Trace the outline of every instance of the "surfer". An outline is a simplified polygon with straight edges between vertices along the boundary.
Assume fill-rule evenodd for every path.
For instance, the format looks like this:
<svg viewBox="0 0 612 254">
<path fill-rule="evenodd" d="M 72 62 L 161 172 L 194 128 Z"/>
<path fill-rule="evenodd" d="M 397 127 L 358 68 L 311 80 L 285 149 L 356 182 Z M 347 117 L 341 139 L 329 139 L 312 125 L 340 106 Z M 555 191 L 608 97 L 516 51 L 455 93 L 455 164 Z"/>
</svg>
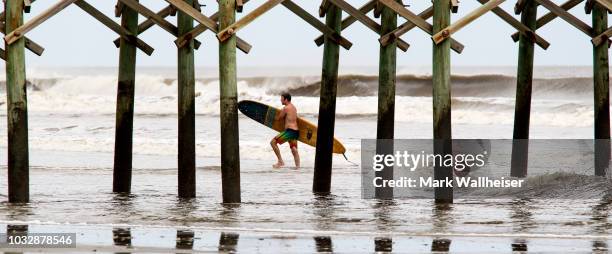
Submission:
<svg viewBox="0 0 612 254">
<path fill-rule="evenodd" d="M 282 144 L 288 142 L 292 153 L 294 158 L 296 169 L 300 168 L 300 160 L 298 151 L 297 146 L 297 142 L 299 135 L 299 131 L 297 121 L 297 111 L 295 107 L 291 102 L 291 95 L 288 93 L 283 93 L 281 96 L 281 102 L 284 107 L 275 117 L 276 121 L 284 119 L 285 130 L 273 138 L 270 143 L 278 159 L 277 163 L 272 166 L 275 168 L 279 168 L 284 166 L 284 162 L 281 156 L 278 144 Z"/>
</svg>

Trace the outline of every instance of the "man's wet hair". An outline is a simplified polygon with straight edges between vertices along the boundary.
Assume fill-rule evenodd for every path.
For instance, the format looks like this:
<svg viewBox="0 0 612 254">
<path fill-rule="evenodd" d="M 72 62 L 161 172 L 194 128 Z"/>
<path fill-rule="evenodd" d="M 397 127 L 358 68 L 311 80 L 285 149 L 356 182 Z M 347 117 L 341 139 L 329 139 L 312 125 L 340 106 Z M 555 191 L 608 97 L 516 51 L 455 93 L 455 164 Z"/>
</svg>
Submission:
<svg viewBox="0 0 612 254">
<path fill-rule="evenodd" d="M 282 93 L 281 96 L 285 99 L 289 101 L 291 101 L 291 94 L 289 93 Z"/>
</svg>

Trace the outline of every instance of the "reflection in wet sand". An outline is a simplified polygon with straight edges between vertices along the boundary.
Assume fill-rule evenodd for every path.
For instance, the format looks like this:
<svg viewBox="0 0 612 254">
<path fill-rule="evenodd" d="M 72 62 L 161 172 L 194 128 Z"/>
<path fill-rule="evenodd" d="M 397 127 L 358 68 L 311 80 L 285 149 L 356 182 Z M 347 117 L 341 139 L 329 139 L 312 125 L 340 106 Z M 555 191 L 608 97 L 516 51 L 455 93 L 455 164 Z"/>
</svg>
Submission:
<svg viewBox="0 0 612 254">
<path fill-rule="evenodd" d="M 449 226 L 453 224 L 454 220 L 452 214 L 453 208 L 453 204 L 438 203 L 434 203 L 434 206 L 432 216 L 432 232 L 444 232 L 448 231 Z"/>
<path fill-rule="evenodd" d="M 194 239 L 194 232 L 191 230 L 177 230 L 176 235 L 176 248 L 179 249 L 193 249 Z"/>
<path fill-rule="evenodd" d="M 390 238 L 382 237 L 378 237 L 374 239 L 375 248 L 375 252 L 392 252 L 393 248 L 392 249 L 393 244 L 393 240 Z"/>
<path fill-rule="evenodd" d="M 528 250 L 527 241 L 523 239 L 515 239 L 511 246 L 513 252 L 527 252 Z"/>
<path fill-rule="evenodd" d="M 232 253 L 236 252 L 236 248 L 238 243 L 239 238 L 239 234 L 233 233 L 227 233 L 223 232 L 220 237 L 218 250 L 221 252 L 228 252 Z"/>
<path fill-rule="evenodd" d="M 335 230 L 334 224 L 335 212 L 336 207 L 335 200 L 335 195 L 327 194 L 315 194 L 312 211 L 315 217 L 314 221 L 315 221 L 317 230 Z"/>
<path fill-rule="evenodd" d="M 533 212 L 536 211 L 536 207 L 532 203 L 531 199 L 514 199 L 510 204 L 510 219 L 512 220 L 513 230 L 518 233 L 525 233 L 530 231 L 530 229 L 535 228 L 536 223 L 533 219 Z M 511 245 L 512 252 L 528 252 L 528 243 L 526 239 L 519 238 L 514 240 Z"/>
<path fill-rule="evenodd" d="M 328 253 L 333 252 L 333 246 L 331 237 L 327 236 L 315 236 L 314 238 L 315 242 L 316 252 L 324 252 Z"/>
<path fill-rule="evenodd" d="M 612 226 L 608 220 L 612 206 L 612 197 L 604 196 L 599 202 L 599 203 L 593 206 L 592 211 L 592 215 L 591 220 L 594 226 L 592 230 L 594 234 L 607 235 L 609 230 Z M 592 243 L 592 251 L 595 253 L 607 253 L 609 248 L 606 240 L 595 239 Z"/>
<path fill-rule="evenodd" d="M 449 227 L 453 224 L 454 221 L 452 217 L 453 204 L 443 203 L 434 203 L 432 222 L 433 232 L 447 232 Z M 434 252 L 448 252 L 450 248 L 451 240 L 447 239 L 436 238 L 432 240 L 431 251 Z"/>
<path fill-rule="evenodd" d="M 433 239 L 431 249 L 432 252 L 448 252 L 450 248 L 451 242 L 451 240 L 449 239 L 445 239 L 435 238 L 437 239 Z"/>
<path fill-rule="evenodd" d="M 131 242 L 132 238 L 130 228 L 114 228 L 112 231 L 113 235 L 113 239 L 114 245 L 124 247 L 130 248 L 132 247 L 132 243 Z M 118 254 L 121 253 L 129 253 L 127 252 L 117 252 Z"/>
</svg>

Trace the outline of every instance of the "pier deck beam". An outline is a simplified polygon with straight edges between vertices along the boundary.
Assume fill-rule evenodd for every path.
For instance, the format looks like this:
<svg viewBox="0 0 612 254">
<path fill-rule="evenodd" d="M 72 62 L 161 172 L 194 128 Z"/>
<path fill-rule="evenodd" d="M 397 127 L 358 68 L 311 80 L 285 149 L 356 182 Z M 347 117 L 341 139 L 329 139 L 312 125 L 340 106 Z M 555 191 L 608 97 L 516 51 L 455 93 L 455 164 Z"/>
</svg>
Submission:
<svg viewBox="0 0 612 254">
<path fill-rule="evenodd" d="M 237 42 L 236 34 L 232 34 L 228 39 L 219 43 L 219 66 L 220 92 L 221 142 L 221 161 L 222 183 L 222 194 L 224 203 L 241 203 L 240 182 L 240 166 L 238 129 L 237 96 L 236 48 Z M 236 0 L 219 0 L 219 31 L 234 24 L 236 17 Z"/>
<path fill-rule="evenodd" d="M 194 54 L 195 40 L 192 39 L 189 43 L 182 47 L 178 47 L 178 110 L 178 195 L 182 198 L 191 198 L 196 196 L 196 175 L 195 138 L 195 83 Z M 193 18 L 182 12 L 178 12 L 177 16 L 178 28 L 178 35 L 180 36 L 189 32 L 193 29 Z M 188 4 L 192 4 L 193 0 L 185 0 Z"/>
<path fill-rule="evenodd" d="M 379 66 L 378 108 L 377 131 L 377 139 L 388 139 L 390 140 L 394 138 L 394 124 L 396 77 L 397 38 L 385 46 L 380 45 Z M 381 17 L 381 29 L 380 34 L 384 35 L 393 31 L 397 28 L 397 14 L 392 10 L 386 6 L 382 8 Z M 393 154 L 393 142 L 377 142 L 377 154 Z M 376 188 L 375 197 L 383 199 L 391 199 L 393 196 L 393 188 L 388 187 L 386 188 Z M 381 177 L 384 179 L 393 180 L 393 167 L 385 167 L 382 171 L 376 172 L 376 177 Z"/>
<path fill-rule="evenodd" d="M 329 193 L 331 188 L 333 143 L 335 122 L 336 100 L 338 77 L 339 53 L 340 48 L 338 44 L 326 36 L 324 40 L 324 48 L 322 70 L 318 124 L 314 171 L 313 186 L 313 193 Z M 341 9 L 334 5 L 330 5 L 327 9 L 326 14 L 326 25 L 331 28 L 339 34 L 341 33 L 342 14 Z"/>
<path fill-rule="evenodd" d="M 131 192 L 132 165 L 133 129 L 134 104 L 136 53 L 136 46 L 130 43 L 123 37 L 121 37 L 120 44 L 118 79 L 116 110 L 116 126 L 114 156 L 113 183 L 113 192 Z M 134 35 L 138 34 L 138 13 L 134 10 L 126 7 L 122 9 L 121 26 Z"/>
<path fill-rule="evenodd" d="M 452 154 L 451 125 L 451 107 L 450 52 L 451 40 L 445 40 L 439 44 L 433 43 L 433 69 L 432 73 L 433 89 L 433 111 L 434 153 L 443 155 Z M 450 25 L 450 1 L 446 0 L 434 0 L 433 30 L 433 34 L 438 33 Z M 452 187 L 440 187 L 435 189 L 435 203 L 453 203 L 453 191 Z M 452 167 L 436 166 L 434 170 L 434 178 L 437 180 L 452 179 L 453 174 Z"/>
<path fill-rule="evenodd" d="M 593 62 L 594 84 L 594 100 L 595 110 L 594 114 L 595 158 L 595 175 L 604 177 L 609 166 L 610 156 L 610 122 L 609 99 L 609 63 L 608 50 L 609 42 L 606 38 L 601 44 L 593 47 Z M 592 12 L 592 18 L 594 35 L 598 35 L 602 33 L 607 29 L 608 25 L 607 15 L 608 13 L 607 9 L 598 3 L 595 3 Z"/>
<path fill-rule="evenodd" d="M 516 177 L 527 177 L 529 135 L 530 121 L 530 115 L 532 92 L 533 71 L 534 57 L 534 41 L 523 33 L 519 33 L 519 50 L 517 76 L 517 84 L 515 106 L 511 167 L 511 176 Z M 537 3 L 532 0 L 527 0 L 524 4 L 521 15 L 521 23 L 528 27 L 532 31 L 536 31 L 537 27 Z"/>
<path fill-rule="evenodd" d="M 11 44 L 6 43 L 6 73 L 7 113 L 8 125 L 7 123 L 8 153 L 8 196 L 9 202 L 20 203 L 29 202 L 29 164 L 28 131 L 27 96 L 26 89 L 25 54 L 25 38 L 21 37 L 15 42 Z M 5 23 L 6 33 L 10 33 L 22 25 L 24 8 L 23 1 L 17 0 L 7 0 L 5 3 Z"/>
</svg>

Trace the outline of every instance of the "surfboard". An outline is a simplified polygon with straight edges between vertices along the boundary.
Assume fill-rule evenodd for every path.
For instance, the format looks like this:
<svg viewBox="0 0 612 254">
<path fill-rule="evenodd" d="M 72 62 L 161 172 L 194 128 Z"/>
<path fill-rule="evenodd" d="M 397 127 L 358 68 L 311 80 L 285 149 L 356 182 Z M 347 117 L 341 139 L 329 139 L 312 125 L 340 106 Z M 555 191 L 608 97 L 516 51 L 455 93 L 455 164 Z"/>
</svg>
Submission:
<svg viewBox="0 0 612 254">
<path fill-rule="evenodd" d="M 243 114 L 259 123 L 279 132 L 285 131 L 283 119 L 275 121 L 275 116 L 280 109 L 259 102 L 247 100 L 243 100 L 238 103 L 238 108 Z M 317 133 L 317 126 L 314 124 L 300 117 L 297 120 L 299 131 L 299 136 L 298 141 L 314 147 L 316 147 Z M 334 137 L 333 148 L 333 153 L 344 154 L 346 150 L 342 143 Z"/>
</svg>

